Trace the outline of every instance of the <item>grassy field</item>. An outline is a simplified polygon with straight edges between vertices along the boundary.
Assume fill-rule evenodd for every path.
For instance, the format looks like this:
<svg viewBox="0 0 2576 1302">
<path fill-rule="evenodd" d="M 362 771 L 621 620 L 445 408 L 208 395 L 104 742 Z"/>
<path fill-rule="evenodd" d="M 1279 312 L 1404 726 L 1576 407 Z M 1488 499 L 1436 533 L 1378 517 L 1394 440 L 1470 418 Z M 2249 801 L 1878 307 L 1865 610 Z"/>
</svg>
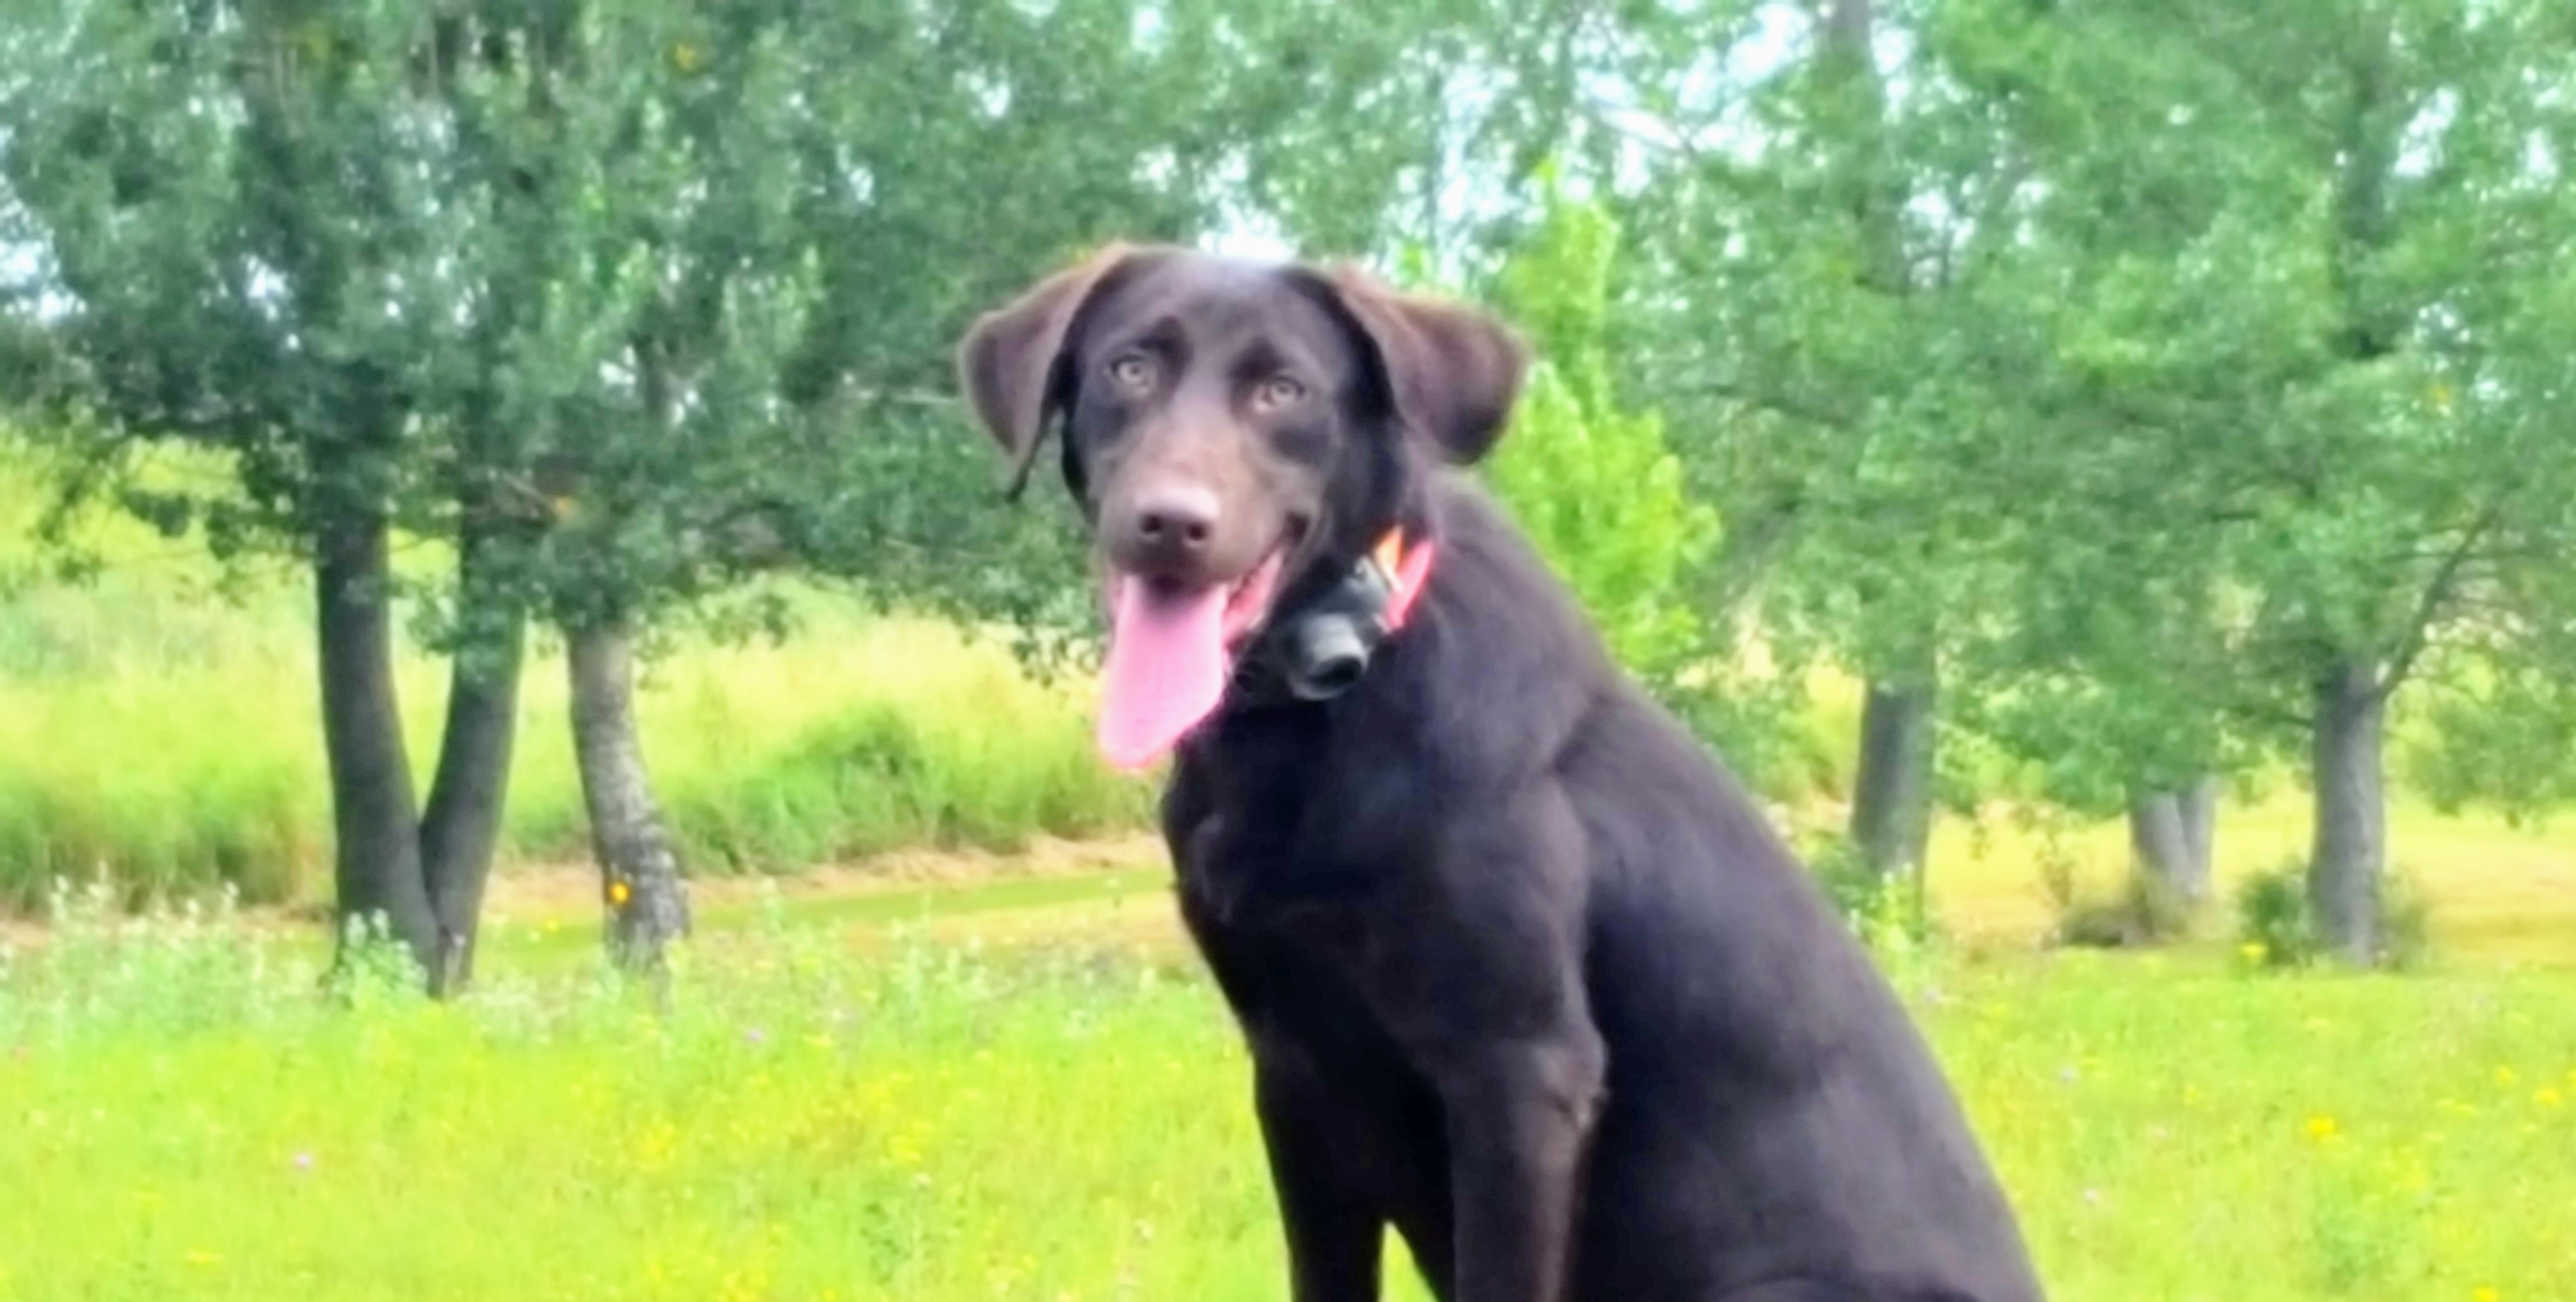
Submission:
<svg viewBox="0 0 2576 1302">
<path fill-rule="evenodd" d="M 192 546 L 98 519 L 81 536 L 115 563 L 90 583 L 56 580 L 19 538 L 37 509 L 24 475 L 0 454 L 0 707 L 18 744 L 0 750 L 0 1299 L 1218 1299 L 1282 1297 L 1276 1233 L 1234 1034 L 1175 932 L 1160 853 L 1137 833 L 1150 788 L 1109 778 L 1090 758 L 1079 702 L 1023 679 L 997 649 L 804 592 L 800 635 L 775 647 L 680 638 L 643 686 L 645 740 L 693 869 L 701 929 L 664 1004 L 599 972 L 594 895 L 570 763 L 559 662 L 543 650 L 530 672 L 508 834 L 474 997 L 430 1008 L 385 982 L 323 999 L 313 930 L 280 911 L 126 919 L 104 894 L 44 926 L 9 920 L 62 875 L 112 874 L 124 898 L 232 882 L 252 902 L 311 902 L 327 844 L 302 587 L 276 568 L 218 573 Z M 2391 827 L 2397 861 L 2432 906 L 2433 962 L 2407 977 L 2254 976 L 2223 931 L 2161 956 L 2047 953 L 2052 871 L 2085 896 L 2113 891 L 2127 856 L 2118 826 L 2030 827 L 2005 812 L 1940 826 L 1932 861 L 1938 944 L 1885 956 L 1959 1083 L 2021 1207 L 2055 1296 L 2080 1302 L 2576 1299 L 2576 831 L 2443 818 L 2401 801 Z M 2224 882 L 2297 859 L 2307 830 L 2295 792 L 2230 806 L 2217 842 Z M 1795 821 L 1831 825 L 1834 741 L 1852 731 L 1851 695 L 1828 690 L 1802 722 L 1815 763 Z M 418 657 L 403 679 L 424 773 L 442 679 Z"/>
<path fill-rule="evenodd" d="M 1142 869 L 737 904 L 716 912 L 662 1011 L 579 962 L 547 961 L 570 928 L 530 897 L 501 929 L 478 996 L 444 1008 L 363 986 L 352 1009 L 317 1000 L 311 940 L 221 919 L 124 924 L 82 911 L 0 976 L 0 1186 L 15 1193 L 0 1223 L 0 1299 L 343 1298 L 1201 1299 L 1279 1297 L 1278 1254 L 1241 1057 L 1212 990 L 1175 954 L 1158 874 Z M 2416 977 L 2249 977 L 2212 954 L 2047 956 L 1995 947 L 1890 956 L 2006 1174 L 2057 1297 L 2072 1299 L 2570 1299 L 2576 1291 L 2576 976 L 2461 956 Z"/>
</svg>

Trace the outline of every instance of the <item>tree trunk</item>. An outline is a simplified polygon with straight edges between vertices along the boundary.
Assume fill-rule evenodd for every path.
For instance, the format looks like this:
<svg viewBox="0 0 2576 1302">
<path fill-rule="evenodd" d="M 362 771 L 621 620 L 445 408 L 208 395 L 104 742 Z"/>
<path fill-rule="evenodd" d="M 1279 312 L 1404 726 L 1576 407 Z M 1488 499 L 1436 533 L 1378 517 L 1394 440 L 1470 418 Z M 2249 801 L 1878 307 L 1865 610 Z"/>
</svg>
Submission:
<svg viewBox="0 0 2576 1302">
<path fill-rule="evenodd" d="M 2381 886 L 2386 854 L 2382 747 L 2386 696 L 2370 666 L 2346 663 L 2337 667 L 2318 682 L 2313 740 L 2314 838 L 2307 883 L 2311 910 L 2325 945 L 2350 963 L 2365 965 L 2375 962 L 2379 954 Z"/>
<path fill-rule="evenodd" d="M 2133 793 L 2129 806 L 2130 841 L 2135 869 L 2164 892 L 2170 898 L 2179 901 L 2193 898 L 2191 848 L 2179 796 L 2168 790 L 2143 790 Z"/>
<path fill-rule="evenodd" d="M 2180 796 L 2181 816 L 2194 878 L 2199 883 L 2200 898 L 2206 898 L 2214 881 L 2214 846 L 2215 820 L 2221 783 L 2215 775 L 2204 775 L 2185 788 Z"/>
<path fill-rule="evenodd" d="M 658 970 L 666 943 L 688 933 L 689 915 L 677 858 L 652 792 L 633 712 L 633 646 L 627 629 L 613 620 L 566 629 L 577 759 L 608 911 L 608 943 L 615 961 L 633 970 Z"/>
<path fill-rule="evenodd" d="M 2129 812 L 2132 851 L 2137 868 L 2155 882 L 2174 902 L 2195 907 L 2206 902 L 2211 888 L 2211 841 L 2217 789 L 2216 779 L 2204 777 L 2179 790 L 2140 790 L 2132 795 Z"/>
<path fill-rule="evenodd" d="M 425 973 L 438 971 L 439 929 L 421 870 L 418 813 L 401 723 L 393 659 L 388 523 L 382 514 L 351 510 L 322 520 L 316 532 L 317 625 L 324 731 L 333 805 L 336 898 L 344 950 L 352 919 L 381 920 L 411 951 Z"/>
<path fill-rule="evenodd" d="M 451 687 L 437 766 L 422 821 L 420 836 L 422 869 L 439 933 L 439 963 L 429 972 L 433 995 L 459 991 L 470 977 L 480 907 L 499 836 L 513 754 L 525 624 L 524 609 L 493 573 L 498 539 L 469 530 L 462 542 L 459 565 L 460 615 L 466 626 L 451 666 Z"/>
<path fill-rule="evenodd" d="M 1858 283 L 1883 295 L 1902 296 L 1907 287 L 1901 214 L 1905 198 L 1901 178 L 1887 163 L 1885 92 L 1874 56 L 1876 20 L 1874 0 L 1831 0 L 1822 13 L 1821 39 L 1815 52 L 1820 122 L 1827 136 L 1825 181 L 1836 208 L 1849 218 L 1861 252 Z M 1883 882 L 1904 876 L 1915 881 L 1917 909 L 1931 824 L 1934 747 L 1934 679 L 1929 655 L 1902 663 L 1924 672 L 1872 679 L 1867 689 L 1849 835 L 1864 864 Z"/>
<path fill-rule="evenodd" d="M 1850 819 L 1850 837 L 1865 863 L 1882 879 L 1904 876 L 1919 878 L 1927 856 L 1932 817 L 1935 708 L 1934 688 L 1876 682 L 1869 686 L 1863 712 L 1859 764 Z"/>
</svg>

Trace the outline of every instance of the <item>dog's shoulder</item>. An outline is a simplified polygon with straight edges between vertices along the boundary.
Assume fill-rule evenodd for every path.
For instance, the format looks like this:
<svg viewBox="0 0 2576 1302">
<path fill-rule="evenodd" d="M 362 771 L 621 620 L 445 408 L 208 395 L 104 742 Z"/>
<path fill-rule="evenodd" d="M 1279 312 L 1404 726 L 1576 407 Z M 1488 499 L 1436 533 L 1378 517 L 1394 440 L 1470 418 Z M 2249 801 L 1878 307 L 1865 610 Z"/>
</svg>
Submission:
<svg viewBox="0 0 2576 1302">
<path fill-rule="evenodd" d="M 1429 496 L 1438 550 L 1430 581 L 1384 682 L 1377 686 L 1373 711 L 1416 730 L 1412 739 L 1461 780 L 1483 778 L 1510 787 L 1551 765 L 1592 715 L 1630 689 L 1576 599 L 1499 504 L 1465 476 L 1444 472 L 1431 482 Z"/>
</svg>

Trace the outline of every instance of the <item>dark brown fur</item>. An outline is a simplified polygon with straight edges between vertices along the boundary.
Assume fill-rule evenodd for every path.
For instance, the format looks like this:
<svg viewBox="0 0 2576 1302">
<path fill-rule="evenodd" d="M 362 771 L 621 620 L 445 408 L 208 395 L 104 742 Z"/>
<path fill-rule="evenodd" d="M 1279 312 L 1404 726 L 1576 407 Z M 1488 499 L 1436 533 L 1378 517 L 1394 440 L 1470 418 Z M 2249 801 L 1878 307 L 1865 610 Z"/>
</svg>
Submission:
<svg viewBox="0 0 2576 1302">
<path fill-rule="evenodd" d="M 1889 990 L 1748 800 L 1688 735 L 1616 671 L 1571 600 L 1492 504 L 1443 463 L 1472 462 L 1499 436 L 1520 380 L 1521 350 L 1506 331 L 1475 313 L 1393 293 L 1361 276 L 1236 263 L 1172 250 L 1113 250 L 980 322 L 962 351 L 968 392 L 1007 453 L 1024 468 L 1059 415 L 1066 475 L 1114 565 L 1182 582 L 1230 581 L 1274 547 L 1291 548 L 1286 605 L 1348 564 L 1391 523 L 1437 540 L 1440 558 L 1420 608 L 1354 689 L 1324 704 L 1232 705 L 1184 742 L 1164 807 L 1184 917 L 1244 1030 L 1299 1302 L 1376 1298 L 1383 1229 L 1401 1232 L 1441 1298 L 1464 1302 L 2029 1302 L 2040 1295 L 2010 1210 L 1926 1048 Z M 1152 527 L 1156 501 L 1188 503 L 1195 542 Z"/>
</svg>

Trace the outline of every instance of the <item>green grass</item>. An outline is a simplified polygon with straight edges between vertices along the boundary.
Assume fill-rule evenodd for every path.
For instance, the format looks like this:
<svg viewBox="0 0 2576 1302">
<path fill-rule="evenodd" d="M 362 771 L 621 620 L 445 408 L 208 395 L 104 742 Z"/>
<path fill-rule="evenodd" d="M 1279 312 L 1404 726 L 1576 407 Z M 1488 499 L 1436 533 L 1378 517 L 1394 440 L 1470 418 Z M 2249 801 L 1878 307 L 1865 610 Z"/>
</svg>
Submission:
<svg viewBox="0 0 2576 1302">
<path fill-rule="evenodd" d="M 1240 1052 L 1212 989 L 1166 948 L 1090 942 L 1069 930 L 1036 947 L 925 939 L 909 922 L 955 898 L 967 933 L 1008 910 L 1062 907 L 1064 896 L 983 897 L 981 888 L 868 910 L 760 909 L 728 919 L 689 952 L 665 1012 L 580 966 L 537 976 L 499 949 L 475 998 L 442 1008 L 369 986 L 352 1009 L 317 999 L 310 941 L 221 921 L 123 924 L 83 911 L 0 977 L 0 1187 L 26 1192 L 0 1220 L 0 1299 L 1191 1298 L 1281 1297 L 1276 1237 Z M 2576 976 L 2463 964 L 2419 978 L 2248 978 L 2196 957 L 2072 957 L 1979 962 L 1955 956 L 1906 958 L 1895 965 L 2004 1173 L 2056 1296 L 2067 1299 L 2567 1299 L 2576 1266 Z"/>
<path fill-rule="evenodd" d="M 220 570 L 192 538 L 163 539 L 133 520 L 102 512 L 81 517 L 71 536 L 104 567 L 83 582 L 57 576 L 52 553 L 30 540 L 46 504 L 33 454 L 0 441 L 0 718 L 13 742 L 0 750 L 0 911 L 36 905 L 53 877 L 109 874 L 134 895 L 181 893 L 228 881 L 255 902 L 313 899 L 326 878 L 330 836 L 306 583 L 292 568 L 270 560 Z M 680 629 L 643 677 L 638 708 L 649 762 L 692 871 L 791 871 L 913 845 L 1015 848 L 1035 835 L 1086 836 L 1136 826 L 1150 805 L 1150 788 L 1114 777 L 1092 758 L 1085 715 L 1066 690 L 1031 683 L 996 641 L 969 641 L 942 624 L 875 617 L 846 597 L 807 589 L 789 593 L 800 623 L 784 643 L 718 641 Z M 541 636 L 526 674 L 504 847 L 510 862 L 553 861 L 588 857 L 559 654 Z M 432 771 L 447 678 L 440 662 L 409 653 L 399 667 L 417 781 Z M 417 547 L 404 555 L 408 570 L 435 573 L 436 559 Z"/>
<path fill-rule="evenodd" d="M 783 644 L 690 645 L 650 670 L 638 703 L 650 763 L 688 862 L 696 872 L 785 871 L 920 844 L 1012 848 L 1033 835 L 1081 836 L 1134 826 L 1149 804 L 1148 788 L 1117 779 L 1094 761 L 1081 713 L 1056 693 L 1028 682 L 996 644 L 968 644 L 938 625 L 870 620 L 817 599 L 803 634 Z M 137 891 L 199 889 L 227 880 L 257 901 L 308 898 L 323 878 L 330 837 L 309 652 L 227 630 L 229 642 L 187 664 L 117 659 L 62 678 L 0 678 L 0 715 L 25 742 L 0 751 L 0 899 L 31 905 L 53 876 L 88 877 L 102 868 Z M 589 847 L 573 765 L 560 660 L 546 653 L 529 666 L 504 852 L 519 862 L 585 858 Z M 434 663 L 414 659 L 403 675 L 418 776 L 430 773 L 445 680 Z"/>
</svg>

